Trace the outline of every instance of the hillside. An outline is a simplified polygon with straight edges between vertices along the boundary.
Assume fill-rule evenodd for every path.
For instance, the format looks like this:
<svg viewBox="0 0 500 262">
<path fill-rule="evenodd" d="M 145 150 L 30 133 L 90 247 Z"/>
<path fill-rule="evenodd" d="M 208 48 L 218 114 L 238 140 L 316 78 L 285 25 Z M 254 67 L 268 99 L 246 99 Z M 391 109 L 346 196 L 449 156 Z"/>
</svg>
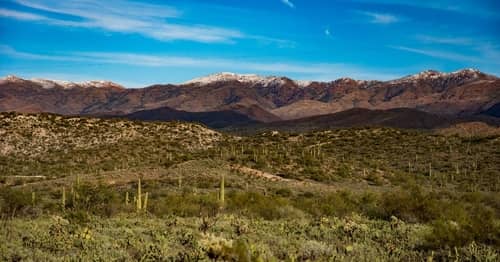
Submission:
<svg viewBox="0 0 500 262">
<path fill-rule="evenodd" d="M 221 134 L 196 124 L 177 122 L 143 122 L 118 119 L 100 119 L 41 114 L 0 113 L 0 215 L 3 219 L 0 232 L 0 260 L 31 259 L 56 260 L 63 258 L 115 260 L 246 260 L 325 260 L 336 256 L 344 260 L 400 260 L 498 258 L 499 206 L 499 157 L 500 139 L 497 132 L 484 135 L 456 135 L 448 130 L 442 134 L 389 128 L 349 128 L 293 134 L 269 132 L 243 137 Z"/>
<path fill-rule="evenodd" d="M 500 118 L 500 103 L 498 103 L 490 107 L 486 110 L 482 112 L 482 114 L 494 117 Z"/>
<path fill-rule="evenodd" d="M 69 175 L 65 172 L 92 172 L 97 169 L 106 170 L 113 170 L 125 166 L 150 165 L 153 160 L 159 165 L 167 163 L 174 158 L 179 151 L 188 152 L 205 149 L 214 145 L 223 135 L 196 124 L 175 122 L 156 123 L 136 122 L 115 119 L 107 120 L 94 118 L 66 117 L 48 114 L 32 114 L 0 113 L 0 171 L 3 176 L 10 174 L 25 175 L 44 175 L 60 177 Z"/>
<path fill-rule="evenodd" d="M 201 123 L 212 128 L 221 128 L 234 125 L 240 125 L 258 123 L 243 114 L 228 110 L 224 111 L 206 112 L 189 112 L 176 110 L 166 107 L 154 109 L 138 111 L 133 113 L 121 116 L 119 115 L 115 117 L 121 117 L 132 120 L 155 121 L 174 121 L 174 120 L 190 122 Z"/>
<path fill-rule="evenodd" d="M 350 159 L 358 161 L 369 156 L 376 151 L 384 152 L 381 161 L 397 161 L 385 167 L 390 172 L 407 171 L 407 159 L 415 158 L 415 154 L 420 154 L 424 148 L 431 148 L 439 158 L 432 159 L 434 168 L 438 169 L 442 167 L 451 172 L 457 158 L 470 157 L 462 154 L 465 146 L 475 152 L 474 159 L 482 159 L 483 164 L 475 168 L 491 168 L 497 164 L 495 159 L 498 139 L 494 134 L 481 139 L 481 133 L 462 137 L 436 136 L 434 132 L 372 127 L 338 128 L 331 130 L 311 132 L 285 133 L 274 131 L 243 137 L 222 134 L 196 124 L 181 122 L 143 122 L 118 119 L 107 119 L 70 117 L 48 114 L 34 114 L 0 113 L 0 158 L 3 164 L 1 168 L 4 175 L 55 174 L 49 171 L 53 168 L 75 172 L 95 172 L 90 170 L 111 171 L 121 167 L 162 168 L 194 159 L 220 159 L 229 165 L 238 164 L 298 179 L 311 179 L 320 172 L 326 181 L 335 181 L 341 158 L 348 164 Z M 370 110 L 355 109 L 351 113 L 343 112 L 336 115 L 333 122 L 342 126 L 353 119 L 363 123 L 371 117 Z M 397 113 L 395 118 L 390 118 L 393 112 L 387 112 L 387 116 L 377 119 L 378 113 L 373 122 L 388 121 L 396 123 L 410 114 L 424 117 L 421 122 L 425 124 L 427 114 L 410 111 L 401 117 Z M 376 168 L 365 161 L 352 165 L 355 180 L 363 168 Z M 431 161 L 430 155 L 422 154 L 421 161 Z M 461 129 L 460 124 L 447 128 L 449 134 L 454 129 Z M 323 118 L 332 116 L 320 116 L 316 121 L 328 124 Z M 476 144 L 468 145 L 470 139 L 477 140 Z M 299 129 L 306 127 L 304 125 L 293 123 Z M 70 174 L 63 172 L 57 175 L 63 177 Z M 405 147 L 401 147 L 399 140 L 405 141 Z M 441 121 L 432 118 L 431 124 Z M 308 170 L 309 166 L 317 171 Z M 312 159 L 305 157 L 311 154 Z M 369 114 L 364 116 L 361 111 Z M 477 147 L 474 151 L 471 146 Z"/>
</svg>

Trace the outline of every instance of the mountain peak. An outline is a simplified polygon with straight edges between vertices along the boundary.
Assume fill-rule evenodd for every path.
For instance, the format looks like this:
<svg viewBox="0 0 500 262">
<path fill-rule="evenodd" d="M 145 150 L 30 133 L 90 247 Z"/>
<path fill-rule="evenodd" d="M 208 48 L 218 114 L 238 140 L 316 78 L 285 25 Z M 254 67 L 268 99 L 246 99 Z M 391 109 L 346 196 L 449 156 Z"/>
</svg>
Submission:
<svg viewBox="0 0 500 262">
<path fill-rule="evenodd" d="M 466 68 L 468 69 L 464 69 L 460 70 L 450 73 L 450 75 L 456 75 L 467 76 L 471 77 L 476 78 L 481 75 L 485 75 L 482 72 L 476 69 L 470 68 Z"/>
<path fill-rule="evenodd" d="M 389 81 L 390 83 L 394 83 L 413 82 L 423 80 L 428 80 L 443 79 L 452 78 L 456 79 L 459 78 L 465 80 L 472 80 L 487 75 L 476 69 L 471 68 L 467 68 L 449 73 L 442 72 L 435 70 L 426 70 L 416 74 L 407 76 L 396 80 Z"/>
<path fill-rule="evenodd" d="M 3 81 L 16 83 L 26 81 L 32 82 L 41 85 L 43 88 L 48 89 L 53 88 L 57 86 L 60 86 L 66 89 L 78 87 L 88 88 L 92 87 L 101 88 L 116 88 L 123 89 L 124 87 L 116 83 L 110 81 L 102 80 L 95 80 L 79 82 L 74 82 L 59 80 L 55 80 L 38 78 L 34 78 L 30 80 L 25 79 L 18 77 L 14 75 L 9 75 L 1 79 Z"/>
<path fill-rule="evenodd" d="M 229 72 L 221 72 L 202 77 L 193 79 L 183 83 L 184 85 L 191 84 L 205 85 L 211 83 L 222 82 L 237 81 L 242 83 L 246 83 L 261 84 L 266 86 L 274 84 L 283 84 L 285 78 L 281 77 L 271 76 L 261 76 L 254 74 L 240 74 Z"/>
<path fill-rule="evenodd" d="M 21 78 L 14 75 L 8 75 L 4 77 L 0 80 L 6 81 L 15 82 L 21 81 L 23 81 L 25 80 Z"/>
<path fill-rule="evenodd" d="M 477 69 L 473 68 L 467 68 L 465 69 L 459 70 L 452 73 L 483 73 Z"/>
<path fill-rule="evenodd" d="M 447 74 L 436 70 L 430 69 L 429 69 L 413 75 L 408 76 L 405 78 L 412 79 L 429 79 L 429 78 L 433 79 L 445 76 Z"/>
</svg>

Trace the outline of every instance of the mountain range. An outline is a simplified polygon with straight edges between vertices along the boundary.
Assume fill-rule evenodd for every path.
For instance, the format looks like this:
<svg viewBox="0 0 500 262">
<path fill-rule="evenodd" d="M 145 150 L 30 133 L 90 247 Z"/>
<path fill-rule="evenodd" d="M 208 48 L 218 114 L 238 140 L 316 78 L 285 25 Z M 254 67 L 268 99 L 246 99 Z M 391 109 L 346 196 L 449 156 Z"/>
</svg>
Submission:
<svg viewBox="0 0 500 262">
<path fill-rule="evenodd" d="M 181 120 L 201 122 L 215 128 L 262 123 L 272 126 L 278 123 L 298 123 L 307 119 L 319 122 L 315 117 L 336 114 L 345 111 L 365 115 L 362 122 L 373 123 L 374 115 L 403 114 L 400 118 L 405 119 L 426 114 L 426 119 L 433 118 L 432 123 L 441 119 L 471 119 L 479 115 L 486 115 L 493 119 L 499 117 L 500 99 L 500 78 L 472 69 L 465 69 L 456 72 L 446 73 L 430 70 L 389 81 L 368 81 L 343 78 L 328 82 L 306 81 L 297 81 L 284 77 L 249 75 L 229 73 L 219 73 L 191 80 L 181 84 L 158 84 L 142 88 L 127 88 L 109 81 L 91 81 L 78 83 L 43 79 L 26 80 L 15 76 L 8 76 L 0 80 L 0 111 L 12 111 L 29 113 L 46 112 L 67 115 L 84 115 L 110 117 L 124 117 L 143 120 Z M 419 127 L 435 126 L 426 124 Z M 395 110 L 403 107 L 408 110 Z M 420 113 L 408 113 L 413 110 Z"/>
</svg>

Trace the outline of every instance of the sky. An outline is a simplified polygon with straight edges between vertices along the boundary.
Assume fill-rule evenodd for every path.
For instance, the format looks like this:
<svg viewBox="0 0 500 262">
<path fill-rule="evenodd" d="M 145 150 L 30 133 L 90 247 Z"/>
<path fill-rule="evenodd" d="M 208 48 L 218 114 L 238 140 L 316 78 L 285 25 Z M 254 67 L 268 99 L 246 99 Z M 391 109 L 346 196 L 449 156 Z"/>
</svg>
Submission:
<svg viewBox="0 0 500 262">
<path fill-rule="evenodd" d="M 430 69 L 449 72 L 467 68 L 475 68 L 490 74 L 500 76 L 500 0 L 428 0 L 412 1 L 386 0 L 263 0 L 244 1 L 224 0 L 141 1 L 115 0 L 0 0 L 0 76 L 15 75 L 25 78 L 44 78 L 69 81 L 110 80 L 128 87 L 141 87 L 158 83 L 181 83 L 190 79 L 218 72 L 284 76 L 294 79 L 328 81 L 343 77 L 370 80 L 389 80 Z"/>
</svg>

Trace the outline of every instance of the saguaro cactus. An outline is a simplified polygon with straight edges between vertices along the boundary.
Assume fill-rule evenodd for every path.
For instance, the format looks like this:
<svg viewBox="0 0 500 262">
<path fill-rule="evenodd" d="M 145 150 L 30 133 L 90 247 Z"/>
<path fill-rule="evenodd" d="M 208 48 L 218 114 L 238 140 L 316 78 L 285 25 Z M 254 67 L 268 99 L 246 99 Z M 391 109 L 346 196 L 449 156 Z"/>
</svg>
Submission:
<svg viewBox="0 0 500 262">
<path fill-rule="evenodd" d="M 221 206 L 223 206 L 225 201 L 225 180 L 224 175 L 222 175 L 220 183 L 219 194 L 219 199 Z"/>
<path fill-rule="evenodd" d="M 136 199 L 137 203 L 136 201 L 136 206 L 137 212 L 141 211 L 142 207 L 142 203 L 141 199 L 142 195 L 141 190 L 141 180 L 140 177 L 138 181 L 137 194 Z"/>
<path fill-rule="evenodd" d="M 35 206 L 36 200 L 36 194 L 34 190 L 31 195 L 32 205 L 33 206 Z"/>
<path fill-rule="evenodd" d="M 76 195 L 77 195 L 75 190 L 75 186 L 73 184 L 71 187 L 70 193 L 72 201 L 72 205 L 75 206 L 76 204 Z"/>
<path fill-rule="evenodd" d="M 128 206 L 129 204 L 129 192 L 127 191 L 125 195 L 125 205 Z"/>
<path fill-rule="evenodd" d="M 149 195 L 148 192 L 146 192 L 144 198 L 143 208 L 144 212 L 147 212 L 148 196 Z"/>
<path fill-rule="evenodd" d="M 78 190 L 80 186 L 80 176 L 81 175 L 77 174 L 76 179 L 76 189 Z"/>
<path fill-rule="evenodd" d="M 61 205 L 63 210 L 65 209 L 66 203 L 66 194 L 65 187 L 62 188 L 62 192 Z"/>
</svg>

